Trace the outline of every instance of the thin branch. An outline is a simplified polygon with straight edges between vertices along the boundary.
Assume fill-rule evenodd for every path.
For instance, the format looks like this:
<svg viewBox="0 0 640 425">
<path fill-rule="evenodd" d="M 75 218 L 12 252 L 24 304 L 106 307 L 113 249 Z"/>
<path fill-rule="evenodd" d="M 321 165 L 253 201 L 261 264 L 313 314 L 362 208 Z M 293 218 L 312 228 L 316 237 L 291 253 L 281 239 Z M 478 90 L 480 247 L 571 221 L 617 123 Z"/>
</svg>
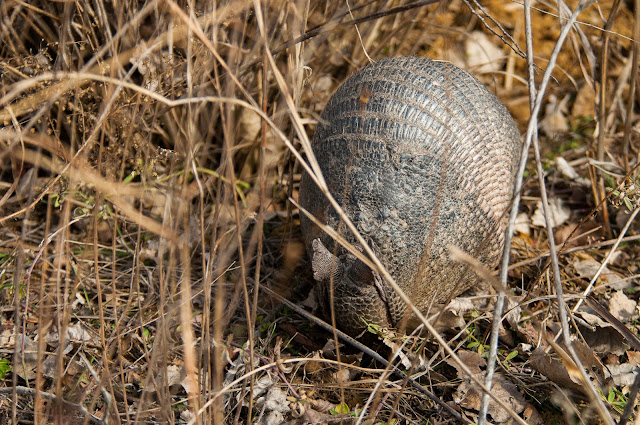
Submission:
<svg viewBox="0 0 640 425">
<path fill-rule="evenodd" d="M 59 401 L 59 398 L 55 395 L 47 392 L 39 391 L 38 390 L 20 386 L 0 388 L 0 394 L 7 394 L 11 393 L 15 390 L 17 394 L 29 396 L 34 396 L 38 395 L 55 403 Z M 105 421 L 89 413 L 84 406 L 66 401 L 62 399 L 61 402 L 63 406 L 77 411 L 94 424 L 102 425 L 106 425 Z M 105 415 L 105 418 L 108 417 L 108 411 Z"/>
<path fill-rule="evenodd" d="M 538 144 L 534 141 L 538 123 L 537 119 L 542 103 L 544 94 L 548 85 L 560 51 L 579 14 L 596 0 L 582 0 L 576 8 L 562 30 L 555 45 L 536 96 L 526 134 L 518 171 L 516 176 L 513 196 L 514 200 L 508 225 L 505 236 L 505 245 L 503 253 L 500 277 L 502 282 L 506 286 L 507 282 L 511 243 L 516 218 L 521 197 L 521 191 L 524 171 L 526 166 L 529 148 L 533 141 L 535 147 Z M 553 235 L 553 229 L 547 221 L 547 230 L 559 309 L 560 320 L 563 328 L 563 336 L 566 344 L 585 381 L 590 382 L 586 375 L 584 368 L 571 344 L 568 324 L 566 307 L 563 296 L 563 292 Z M 603 404 L 593 386 L 589 386 L 589 395 L 592 403 L 596 406 L 603 420 L 609 425 L 613 425 L 613 420 Z M 537 160 L 540 183 L 540 188 L 543 195 L 543 203 L 546 221 L 551 220 L 544 182 L 544 174 L 541 169 L 541 162 Z M 488 409 L 488 394 L 484 393 L 479 420 L 479 424 L 484 424 L 486 420 L 486 413 Z M 490 362 L 487 366 L 487 382 L 491 381 L 495 368 L 495 362 Z M 492 329 L 491 346 L 497 345 L 498 336 L 496 335 L 499 324 L 494 324 Z M 495 317 L 500 318 L 502 313 L 500 306 L 496 305 Z M 530 55 L 527 60 L 533 60 Z"/>
</svg>

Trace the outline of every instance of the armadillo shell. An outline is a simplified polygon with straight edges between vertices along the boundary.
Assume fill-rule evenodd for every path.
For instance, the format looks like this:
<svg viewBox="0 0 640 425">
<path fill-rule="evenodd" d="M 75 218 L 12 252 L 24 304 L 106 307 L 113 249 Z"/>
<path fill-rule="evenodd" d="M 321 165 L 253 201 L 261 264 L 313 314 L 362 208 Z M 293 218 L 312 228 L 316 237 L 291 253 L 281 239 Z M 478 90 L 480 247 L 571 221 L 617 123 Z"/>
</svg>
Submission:
<svg viewBox="0 0 640 425">
<path fill-rule="evenodd" d="M 413 57 L 385 59 L 367 66 L 348 79 L 329 100 L 313 138 L 312 147 L 330 191 L 402 289 L 423 312 L 481 282 L 473 271 L 448 259 L 448 245 L 456 246 L 494 269 L 504 244 L 505 213 L 510 203 L 516 167 L 521 148 L 520 135 L 512 118 L 498 98 L 469 73 L 448 63 Z M 407 307 L 388 286 L 333 282 L 335 312 L 343 329 L 354 333 L 363 327 L 362 319 L 384 325 L 396 325 L 404 316 Z M 355 244 L 355 240 L 306 172 L 301 179 L 300 204 L 322 222 L 337 230 L 350 242 Z M 308 253 L 313 253 L 313 240 L 318 238 L 333 253 L 334 241 L 303 215 L 300 222 Z M 336 247 L 337 257 L 348 270 L 353 259 L 342 247 Z M 327 296 L 326 281 L 321 290 Z"/>
</svg>

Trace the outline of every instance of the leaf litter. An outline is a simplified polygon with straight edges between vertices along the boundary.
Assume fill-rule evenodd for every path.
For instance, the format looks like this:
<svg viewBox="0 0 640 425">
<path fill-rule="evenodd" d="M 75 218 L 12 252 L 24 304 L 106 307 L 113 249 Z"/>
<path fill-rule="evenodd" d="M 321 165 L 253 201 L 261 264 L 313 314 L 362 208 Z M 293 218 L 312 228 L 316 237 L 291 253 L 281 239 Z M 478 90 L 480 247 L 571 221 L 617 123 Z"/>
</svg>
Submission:
<svg viewBox="0 0 640 425">
<path fill-rule="evenodd" d="M 293 424 L 356 422 L 360 417 L 374 424 L 423 423 L 450 420 L 450 413 L 407 382 L 408 375 L 469 421 L 478 420 L 482 391 L 429 335 L 379 330 L 362 338 L 405 372 L 405 379 L 392 377 L 383 365 L 272 298 L 256 292 L 262 284 L 299 303 L 306 298 L 313 277 L 300 244 L 299 213 L 287 200 L 296 198 L 300 172 L 283 143 L 253 109 L 225 103 L 224 99 L 252 101 L 298 146 L 286 102 L 265 62 L 252 2 L 223 2 L 214 14 L 204 2 L 193 2 L 194 24 L 186 24 L 175 8 L 131 8 L 119 13 L 100 1 L 84 5 L 37 2 L 2 5 L 13 23 L 2 22 L 1 92 L 0 243 L 0 385 L 35 388 L 71 403 L 75 415 L 83 409 L 127 423 L 178 422 Z M 614 2 L 602 1 L 582 13 L 573 41 L 562 49 L 541 117 L 542 158 L 551 201 L 566 297 L 572 309 L 600 268 L 600 275 L 589 292 L 618 323 L 585 305 L 572 312 L 572 340 L 595 386 L 607 381 L 610 391 L 602 389 L 609 410 L 618 418 L 638 376 L 639 353 L 621 327 L 637 337 L 640 254 L 636 240 L 624 241 L 607 262 L 607 252 L 639 202 L 637 174 L 622 178 L 635 165 L 637 113 L 625 131 L 633 15 L 623 7 L 610 30 L 604 122 L 598 122 L 598 77 L 589 55 L 601 51 L 604 24 Z M 388 13 L 354 26 L 345 4 L 310 3 L 308 9 L 285 0 L 265 5 L 272 52 L 314 27 L 318 35 L 274 53 L 306 130 L 311 133 L 329 96 L 346 77 L 367 63 L 363 47 L 371 57 L 419 55 L 456 61 L 482 79 L 504 101 L 523 130 L 529 118 L 525 61 L 493 34 L 504 31 L 523 47 L 522 6 L 490 0 L 474 13 L 458 1 Z M 548 267 L 548 250 L 539 190 L 529 177 L 525 183 L 512 252 L 506 315 L 500 327 L 499 361 L 492 394 L 528 423 L 597 421 L 564 346 L 552 343 L 560 328 Z M 453 299 L 435 324 L 476 378 L 483 382 L 495 296 L 491 291 Z M 560 29 L 556 9 L 538 3 L 533 11 L 536 64 L 544 69 Z M 59 418 L 53 400 L 21 392 L 19 420 L 49 422 Z M 350 4 L 353 19 L 391 10 L 380 2 Z M 515 420 L 493 399 L 487 413 L 495 424 Z M 609 192 L 608 223 L 595 207 Z M 79 355 L 89 358 L 102 380 L 91 378 Z M 0 421 L 8 417 L 11 406 L 0 393 Z M 164 102 L 198 97 L 198 102 L 179 105 Z M 631 224 L 625 237 L 638 236 L 638 222 Z M 114 404 L 101 391 L 108 387 Z M 598 143 L 607 155 L 598 158 Z M 308 309 L 319 307 L 309 298 Z"/>
</svg>

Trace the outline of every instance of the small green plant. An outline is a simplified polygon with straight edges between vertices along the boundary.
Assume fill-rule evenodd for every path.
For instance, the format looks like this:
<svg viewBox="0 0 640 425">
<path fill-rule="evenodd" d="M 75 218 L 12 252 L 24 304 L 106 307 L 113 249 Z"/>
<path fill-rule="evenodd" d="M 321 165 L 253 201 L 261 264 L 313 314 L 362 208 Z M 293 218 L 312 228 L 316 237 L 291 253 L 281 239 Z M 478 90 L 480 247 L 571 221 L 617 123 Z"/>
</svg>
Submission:
<svg viewBox="0 0 640 425">
<path fill-rule="evenodd" d="M 334 415 L 341 414 L 348 414 L 350 410 L 348 405 L 344 402 L 337 404 L 334 408 L 329 410 L 330 414 Z"/>
<path fill-rule="evenodd" d="M 375 425 L 396 425 L 400 423 L 398 419 L 394 418 L 393 417 L 390 421 L 386 421 L 376 422 Z M 427 423 L 428 425 L 428 422 Z"/>
<path fill-rule="evenodd" d="M 142 327 L 142 331 L 143 341 L 146 343 L 150 343 L 151 341 L 151 336 L 150 332 L 147 327 Z"/>
<path fill-rule="evenodd" d="M 628 399 L 623 393 L 613 386 L 612 388 L 610 388 L 605 400 L 612 408 L 619 412 L 623 412 L 626 406 Z M 603 397 L 604 399 L 604 395 L 602 393 Z"/>
<path fill-rule="evenodd" d="M 60 195 L 56 193 L 54 193 L 50 195 L 50 200 L 51 198 L 54 202 L 54 207 L 60 209 L 61 209 L 61 204 L 62 204 Z"/>
<path fill-rule="evenodd" d="M 8 372 L 12 370 L 10 362 L 8 359 L 0 359 L 0 379 L 5 379 Z"/>
<path fill-rule="evenodd" d="M 620 207 L 623 203 L 630 212 L 640 207 L 640 179 L 638 182 L 634 182 L 631 178 L 627 178 L 620 186 L 618 189 L 614 189 L 608 188 L 608 192 L 612 192 L 611 203 L 616 207 Z"/>
<path fill-rule="evenodd" d="M 478 354 L 483 355 L 489 350 L 490 346 L 486 344 L 482 344 L 478 339 L 475 334 L 476 334 L 476 327 L 472 324 L 467 327 L 466 331 L 468 336 L 467 337 L 468 344 L 467 344 L 466 348 L 470 350 L 474 350 L 478 352 Z"/>
<path fill-rule="evenodd" d="M 483 356 L 486 356 L 488 351 L 490 347 L 488 344 L 481 344 L 479 341 L 475 340 L 470 342 L 467 346 L 468 349 L 473 350 L 475 349 L 478 353 L 479 354 Z"/>
<path fill-rule="evenodd" d="M 507 354 L 502 362 L 502 363 L 505 368 L 505 369 L 509 370 L 510 366 L 510 361 L 514 359 L 518 354 L 518 350 L 513 350 Z M 503 350 L 499 350 L 501 355 L 502 353 L 503 355 Z"/>
<path fill-rule="evenodd" d="M 362 319 L 365 323 L 367 328 L 367 332 L 380 336 L 382 333 L 382 329 L 380 325 L 373 323 L 369 323 Z"/>
<path fill-rule="evenodd" d="M 174 404 L 172 408 L 175 412 L 181 412 L 186 409 L 187 409 L 187 404 L 184 402 L 179 402 L 175 404 Z"/>
</svg>

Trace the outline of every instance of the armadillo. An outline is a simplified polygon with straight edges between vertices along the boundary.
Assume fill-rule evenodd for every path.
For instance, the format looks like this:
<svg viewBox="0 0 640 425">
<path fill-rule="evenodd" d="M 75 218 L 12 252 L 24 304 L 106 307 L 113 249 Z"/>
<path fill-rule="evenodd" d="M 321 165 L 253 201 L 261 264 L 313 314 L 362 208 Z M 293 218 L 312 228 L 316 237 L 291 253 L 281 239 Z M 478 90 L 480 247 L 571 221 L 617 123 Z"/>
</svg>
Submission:
<svg viewBox="0 0 640 425">
<path fill-rule="evenodd" d="M 492 269 L 497 266 L 504 244 L 504 233 L 521 146 L 519 131 L 504 104 L 471 74 L 449 63 L 416 57 L 383 59 L 365 67 L 346 80 L 330 99 L 323 112 L 311 144 L 329 190 L 395 281 L 423 313 L 483 282 L 472 269 L 450 259 L 448 247 L 454 245 Z M 353 335 L 370 323 L 397 327 L 409 313 L 407 307 L 384 279 L 341 246 L 301 213 L 301 229 L 314 273 L 316 291 L 327 312 L 332 307 L 339 327 Z M 300 205 L 322 223 L 336 230 L 357 249 L 362 249 L 308 174 L 303 172 L 299 193 Z M 333 292 L 333 306 L 328 306 L 330 288 Z"/>
</svg>

